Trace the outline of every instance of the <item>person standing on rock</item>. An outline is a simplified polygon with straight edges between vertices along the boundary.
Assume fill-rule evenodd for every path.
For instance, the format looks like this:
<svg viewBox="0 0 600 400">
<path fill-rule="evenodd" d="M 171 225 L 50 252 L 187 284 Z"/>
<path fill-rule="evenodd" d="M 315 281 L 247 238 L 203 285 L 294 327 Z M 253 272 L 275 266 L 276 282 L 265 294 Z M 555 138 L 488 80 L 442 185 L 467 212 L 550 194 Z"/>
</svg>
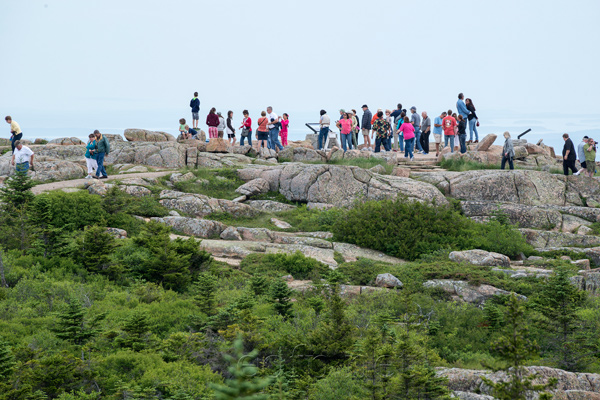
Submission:
<svg viewBox="0 0 600 400">
<path fill-rule="evenodd" d="M 456 105 L 458 114 L 462 115 L 464 120 L 466 121 L 467 120 L 470 113 L 464 101 L 464 97 L 463 93 L 459 93 L 458 95 L 458 99 Z"/>
<path fill-rule="evenodd" d="M 242 124 L 240 127 L 241 131 L 240 146 L 243 146 L 246 138 L 248 143 L 251 147 L 252 145 L 252 130 L 251 123 L 252 123 L 248 110 L 244 110 L 243 113 L 243 119 Z"/>
<path fill-rule="evenodd" d="M 277 147 L 276 142 L 279 142 L 279 131 L 278 126 L 279 118 L 277 114 L 273 112 L 273 108 L 269 105 L 267 108 L 267 118 L 269 122 L 267 126 L 269 134 L 267 144 L 269 149 L 273 149 L 277 151 Z M 282 148 L 281 144 L 278 145 Z"/>
<path fill-rule="evenodd" d="M 563 134 L 564 144 L 562 153 L 563 159 L 563 171 L 565 176 L 568 176 L 569 172 L 569 168 L 574 173 L 578 172 L 575 166 L 576 156 L 575 148 L 573 144 L 567 133 Z M 586 158 L 586 164 L 587 162 L 587 156 Z M 585 151 L 585 145 L 584 148 Z"/>
<path fill-rule="evenodd" d="M 439 156 L 442 137 L 443 133 L 442 124 L 443 119 L 445 118 L 447 114 L 446 112 L 442 112 L 442 114 L 434 119 L 434 126 L 433 131 L 436 149 L 436 157 Z"/>
<path fill-rule="evenodd" d="M 460 153 L 462 154 L 466 153 L 467 149 L 466 144 L 466 122 L 463 116 L 462 115 L 458 115 L 458 135 L 460 147 Z"/>
<path fill-rule="evenodd" d="M 258 119 L 257 138 L 259 146 L 258 145 L 259 152 L 262 147 L 268 148 L 268 141 L 269 133 L 267 128 L 268 124 L 268 120 L 266 116 L 267 115 L 265 111 L 261 111 L 261 117 Z"/>
<path fill-rule="evenodd" d="M 587 143 L 589 138 L 588 138 L 587 134 L 578 145 L 577 150 L 577 157 L 580 162 L 582 168 L 572 175 L 578 175 L 582 172 L 586 171 L 586 167 L 585 154 L 584 147 Z"/>
<path fill-rule="evenodd" d="M 456 113 L 453 113 L 452 116 L 457 123 L 454 128 L 454 133 L 455 139 L 454 144 L 455 142 L 455 151 L 458 151 L 459 149 L 458 127 L 458 118 Z"/>
<path fill-rule="evenodd" d="M 322 109 L 320 112 L 320 121 L 319 123 L 320 127 L 318 139 L 318 150 L 322 150 L 327 138 L 329 132 L 330 126 L 330 117 L 328 116 L 326 111 Z"/>
<path fill-rule="evenodd" d="M 98 169 L 97 159 L 97 155 L 95 154 L 96 142 L 96 138 L 94 134 L 90 134 L 89 139 L 86 145 L 86 151 L 85 156 L 88 173 L 85 179 L 91 179 L 96 173 Z"/>
<path fill-rule="evenodd" d="M 284 146 L 284 147 L 288 145 L 288 136 L 289 120 L 289 116 L 287 113 L 283 113 L 281 121 L 280 120 L 281 125 L 281 129 L 280 134 L 282 146 Z"/>
<path fill-rule="evenodd" d="M 343 115 L 341 120 L 337 121 L 336 125 L 340 130 L 340 138 L 343 151 L 346 152 L 351 146 L 351 136 L 352 122 L 349 118 L 348 112 Z"/>
<path fill-rule="evenodd" d="M 414 127 L 407 116 L 404 116 L 404 122 L 400 126 L 398 130 L 399 136 L 400 134 L 404 138 L 405 154 L 405 158 L 408 158 L 410 155 L 410 161 L 413 161 L 414 157 L 414 144 L 415 140 Z"/>
<path fill-rule="evenodd" d="M 509 165 L 510 170 L 514 170 L 513 159 L 515 154 L 513 145 L 511 137 L 509 132 L 504 132 L 505 142 L 503 148 L 502 158 L 501 163 L 501 169 L 504 170 L 507 160 Z"/>
<path fill-rule="evenodd" d="M 386 110 L 385 113 L 385 121 L 389 124 L 390 128 L 388 132 L 384 142 L 384 146 L 385 150 L 389 152 L 390 151 L 392 150 L 392 146 L 393 126 L 393 121 L 391 115 L 391 110 Z"/>
<path fill-rule="evenodd" d="M 11 164 L 16 167 L 16 171 L 22 173 L 26 173 L 31 167 L 32 171 L 34 168 L 33 164 L 34 156 L 34 152 L 28 147 L 23 145 L 19 139 L 14 142 L 15 149 L 12 156 L 11 160 Z"/>
<path fill-rule="evenodd" d="M 429 153 L 429 138 L 431 131 L 431 120 L 428 116 L 427 112 L 423 111 L 421 114 L 422 120 L 420 129 L 421 133 L 421 146 L 425 155 Z"/>
<path fill-rule="evenodd" d="M 194 129 L 198 129 L 199 119 L 200 101 L 198 98 L 198 92 L 194 92 L 194 96 L 191 100 L 190 102 L 191 112 L 192 110 L 193 127 Z"/>
<path fill-rule="evenodd" d="M 377 118 L 374 122 L 372 128 L 376 135 L 375 142 L 375 153 L 380 152 L 380 148 L 383 143 L 385 148 L 385 142 L 388 137 L 390 129 L 390 124 L 384 119 L 384 115 L 382 111 L 378 111 Z"/>
<path fill-rule="evenodd" d="M 405 142 L 403 134 L 399 129 L 402 124 L 404 123 L 404 120 L 406 116 L 406 111 L 402 110 L 396 124 L 396 133 L 398 137 L 399 143 L 399 151 L 401 152 L 405 152 Z"/>
<path fill-rule="evenodd" d="M 234 112 L 230 110 L 227 114 L 226 127 L 227 137 L 228 135 L 228 141 L 230 145 L 235 145 L 236 142 L 235 129 L 232 124 L 233 113 Z"/>
<path fill-rule="evenodd" d="M 478 118 L 475 112 L 476 109 L 471 99 L 467 98 L 465 101 L 466 103 L 466 107 L 469 112 L 467 119 L 469 127 L 470 134 L 470 138 L 469 143 L 473 143 L 473 132 L 475 135 L 475 139 L 474 143 L 479 143 L 478 136 L 477 126 L 479 125 Z"/>
<path fill-rule="evenodd" d="M 402 104 L 398 102 L 397 108 L 390 115 L 393 119 L 392 133 L 394 142 L 393 145 L 393 151 L 397 151 L 399 147 L 398 146 L 399 142 L 398 131 L 399 122 L 401 119 L 400 115 L 402 112 Z M 401 145 L 402 148 L 404 144 L 400 141 Z"/>
<path fill-rule="evenodd" d="M 362 121 L 361 125 L 364 142 L 369 150 L 371 149 L 371 142 L 369 136 L 369 132 L 372 127 L 371 121 L 372 117 L 372 114 L 368 108 L 368 107 L 365 103 L 362 107 L 363 111 Z"/>
<path fill-rule="evenodd" d="M 360 122 L 358 118 L 357 113 L 355 109 L 352 109 L 352 115 L 353 125 L 352 123 L 353 128 L 352 133 L 353 147 L 354 149 L 358 149 L 358 136 L 360 132 Z"/>
<path fill-rule="evenodd" d="M 104 162 L 105 156 L 110 153 L 110 145 L 107 139 L 96 129 L 93 134 L 96 136 L 96 145 L 95 152 L 97 156 L 97 166 L 96 175 L 92 176 L 96 179 L 106 179 L 108 178 L 106 170 L 104 166 Z"/>
<path fill-rule="evenodd" d="M 590 178 L 594 176 L 596 167 L 595 159 L 596 155 L 596 143 L 593 138 L 589 138 L 587 143 L 584 147 L 587 174 Z"/>
<path fill-rule="evenodd" d="M 422 153 L 423 149 L 420 142 L 421 133 L 420 129 L 421 119 L 420 115 L 417 113 L 417 109 L 414 105 L 410 110 L 411 110 L 411 122 L 413 125 L 415 129 L 415 140 L 416 152 Z"/>
<path fill-rule="evenodd" d="M 218 136 L 218 127 L 220 122 L 218 117 L 216 113 L 216 110 L 213 106 L 207 116 L 206 121 L 207 126 L 208 124 L 209 138 L 217 138 Z"/>
<path fill-rule="evenodd" d="M 225 120 L 221 113 L 222 112 L 217 112 L 217 115 L 219 120 L 219 124 L 217 127 L 217 132 L 218 138 L 223 138 L 226 125 Z"/>
<path fill-rule="evenodd" d="M 454 151 L 454 147 L 455 129 L 457 125 L 456 121 L 454 117 L 452 117 L 452 111 L 449 109 L 446 115 L 442 121 L 443 128 L 445 141 L 445 146 L 450 146 L 450 152 L 453 153 Z"/>
<path fill-rule="evenodd" d="M 11 151 L 14 153 L 16 147 L 14 143 L 22 138 L 23 135 L 21 129 L 19 125 L 16 121 L 13 121 L 11 116 L 7 116 L 6 115 L 5 120 L 10 126 L 11 138 L 10 136 L 11 147 Z"/>
</svg>

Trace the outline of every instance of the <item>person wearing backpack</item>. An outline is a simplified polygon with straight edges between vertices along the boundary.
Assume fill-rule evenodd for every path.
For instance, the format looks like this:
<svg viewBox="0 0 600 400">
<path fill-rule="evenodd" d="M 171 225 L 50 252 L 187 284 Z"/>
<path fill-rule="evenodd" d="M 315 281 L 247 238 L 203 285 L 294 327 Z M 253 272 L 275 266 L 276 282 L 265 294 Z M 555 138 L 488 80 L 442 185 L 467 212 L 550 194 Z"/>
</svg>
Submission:
<svg viewBox="0 0 600 400">
<path fill-rule="evenodd" d="M 96 171 L 96 175 L 92 178 L 99 179 L 107 179 L 108 177 L 104 166 L 104 162 L 105 156 L 110 153 L 110 144 L 106 138 L 96 129 L 93 134 L 96 136 L 96 146 L 95 153 L 97 156 L 97 162 L 98 166 Z"/>
</svg>

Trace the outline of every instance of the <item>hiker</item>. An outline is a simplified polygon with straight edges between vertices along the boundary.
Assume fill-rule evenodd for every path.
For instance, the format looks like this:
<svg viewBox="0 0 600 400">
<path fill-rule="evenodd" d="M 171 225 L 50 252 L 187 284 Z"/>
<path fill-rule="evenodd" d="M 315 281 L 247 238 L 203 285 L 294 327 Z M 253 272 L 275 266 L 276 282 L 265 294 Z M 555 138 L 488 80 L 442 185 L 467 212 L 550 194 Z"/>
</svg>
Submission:
<svg viewBox="0 0 600 400">
<path fill-rule="evenodd" d="M 578 172 L 575 166 L 576 156 L 576 152 L 573 144 L 567 133 L 563 134 L 564 144 L 562 153 L 563 159 L 563 171 L 565 176 L 568 176 L 569 172 L 569 169 L 574 173 Z M 586 165 L 588 162 L 588 158 L 586 153 Z M 583 147 L 585 151 L 587 145 Z M 594 157 L 595 159 L 595 152 Z"/>
<path fill-rule="evenodd" d="M 514 170 L 513 159 L 515 154 L 513 145 L 510 134 L 508 131 L 504 132 L 505 142 L 503 148 L 502 158 L 501 163 L 501 169 L 504 170 L 507 160 L 509 165 L 510 170 Z"/>
<path fill-rule="evenodd" d="M 462 115 L 458 115 L 458 139 L 459 137 L 460 150 L 461 154 L 462 154 L 466 153 L 467 149 L 466 144 L 466 122 L 463 116 Z"/>
<path fill-rule="evenodd" d="M 232 125 L 233 111 L 229 110 L 227 114 L 226 126 L 226 130 L 229 144 L 234 145 L 235 145 L 236 142 L 235 129 Z"/>
<path fill-rule="evenodd" d="M 344 113 L 341 120 L 337 121 L 336 125 L 340 130 L 340 137 L 342 148 L 345 153 L 351 145 L 351 139 L 352 121 L 349 117 L 348 113 Z"/>
<path fill-rule="evenodd" d="M 219 123 L 217 127 L 217 136 L 222 139 L 224 136 L 225 127 L 226 125 L 225 120 L 221 113 L 222 112 L 217 112 Z"/>
<path fill-rule="evenodd" d="M 398 120 L 396 124 L 396 136 L 398 137 L 399 145 L 399 151 L 401 152 L 405 152 L 405 143 L 403 134 L 404 133 L 399 130 L 400 126 L 404 123 L 404 119 L 406 116 L 406 111 L 402 110 L 399 116 Z"/>
<path fill-rule="evenodd" d="M 13 121 L 11 116 L 7 116 L 6 115 L 5 120 L 10 126 L 11 137 L 10 138 L 11 146 L 11 150 L 14 154 L 15 148 L 15 142 L 22 139 L 23 134 L 19 125 L 16 121 Z"/>
<path fill-rule="evenodd" d="M 287 113 L 283 113 L 281 121 L 280 120 L 281 125 L 281 129 L 280 134 L 282 146 L 284 146 L 284 147 L 288 145 L 288 134 L 289 120 L 289 116 Z"/>
<path fill-rule="evenodd" d="M 11 160 L 11 164 L 16 167 L 17 173 L 26 173 L 30 168 L 34 170 L 33 162 L 34 158 L 34 152 L 28 147 L 23 145 L 20 140 L 17 140 L 13 143 L 15 147 Z"/>
<path fill-rule="evenodd" d="M 421 133 L 420 128 L 421 122 L 421 118 L 419 114 L 417 112 L 417 108 L 413 105 L 410 110 L 411 110 L 411 122 L 413 125 L 415 129 L 415 142 L 416 152 L 419 153 L 423 153 L 423 149 L 420 142 Z"/>
<path fill-rule="evenodd" d="M 217 127 L 218 127 L 220 122 L 218 117 L 216 113 L 216 109 L 213 107 L 208 114 L 206 119 L 206 123 L 208 126 L 209 138 L 217 138 L 218 136 L 218 131 Z"/>
<path fill-rule="evenodd" d="M 464 100 L 463 101 L 464 97 L 463 93 L 459 93 L 457 103 L 456 102 L 457 110 L 458 114 L 462 115 L 465 122 L 470 114 L 470 112 L 467 107 Z M 456 116 L 455 119 L 457 118 Z"/>
<path fill-rule="evenodd" d="M 407 116 L 404 116 L 404 121 L 398 129 L 398 134 L 404 138 L 405 154 L 405 158 L 408 158 L 410 155 L 410 160 L 413 161 L 414 157 L 414 152 L 415 132 L 414 125 L 412 124 Z"/>
<path fill-rule="evenodd" d="M 318 136 L 318 150 L 323 150 L 324 143 L 325 143 L 329 132 L 330 126 L 330 119 L 326 111 L 322 109 L 320 112 L 320 120 L 319 124 L 320 126 L 320 130 Z"/>
<path fill-rule="evenodd" d="M 450 152 L 453 154 L 454 150 L 455 128 L 457 124 L 455 119 L 452 115 L 452 111 L 449 109 L 442 121 L 443 128 L 444 134 L 445 146 L 450 145 Z"/>
<path fill-rule="evenodd" d="M 421 114 L 422 120 L 420 129 L 421 133 L 421 146 L 425 155 L 429 154 L 429 138 L 431 131 L 431 120 L 428 116 L 427 112 L 423 111 Z"/>
<path fill-rule="evenodd" d="M 104 162 L 105 156 L 110 153 L 110 145 L 107 139 L 96 129 L 93 134 L 96 136 L 96 147 L 95 152 L 97 155 L 97 166 L 96 175 L 93 176 L 93 178 L 98 179 L 107 179 L 108 177 L 104 166 Z"/>
<path fill-rule="evenodd" d="M 394 143 L 393 144 L 393 151 L 397 151 L 399 147 L 398 145 L 399 143 L 398 130 L 397 132 L 398 126 L 402 124 L 398 122 L 401 120 L 400 114 L 402 113 L 402 105 L 403 104 L 399 103 L 397 105 L 397 109 L 393 111 L 390 115 L 393 119 L 393 127 L 392 131 Z M 403 142 L 404 141 L 400 140 L 401 151 L 403 151 Z"/>
<path fill-rule="evenodd" d="M 582 172 L 586 171 L 586 164 L 584 147 L 587 143 L 589 138 L 586 134 L 578 145 L 577 150 L 577 155 L 581 165 L 581 169 L 579 170 L 575 173 L 572 175 L 578 175 Z"/>
<path fill-rule="evenodd" d="M 194 97 L 191 99 L 190 104 L 191 109 L 192 113 L 193 125 L 193 129 L 198 129 L 199 119 L 200 100 L 198 98 L 198 92 L 194 92 Z"/>
<path fill-rule="evenodd" d="M 371 130 L 372 124 L 371 122 L 372 114 L 365 103 L 362 107 L 363 110 L 362 123 L 361 125 L 364 142 L 369 150 L 371 150 L 371 142 L 369 136 L 369 131 Z"/>
<path fill-rule="evenodd" d="M 588 138 L 588 144 L 584 145 L 584 149 L 586 161 L 586 166 L 587 174 L 590 178 L 594 176 L 596 167 L 595 159 L 596 155 L 596 143 L 593 138 Z"/>
<path fill-rule="evenodd" d="M 467 98 L 465 101 L 467 110 L 469 111 L 467 118 L 470 134 L 470 138 L 469 143 L 475 143 L 479 143 L 478 136 L 477 126 L 479 126 L 478 118 L 475 112 L 476 109 L 471 99 Z M 473 142 L 473 132 L 475 135 L 475 141 Z"/>
<path fill-rule="evenodd" d="M 252 130 L 251 123 L 252 123 L 248 110 L 244 110 L 243 113 L 244 118 L 243 119 L 242 124 L 240 127 L 241 131 L 240 146 L 243 146 L 246 138 L 248 143 L 251 147 L 252 145 Z"/>
<path fill-rule="evenodd" d="M 269 133 L 267 129 L 268 124 L 268 120 L 266 116 L 267 115 L 265 111 L 261 111 L 261 117 L 258 119 L 257 138 L 259 144 L 258 148 L 260 152 L 261 147 L 268 148 L 268 141 Z"/>
<path fill-rule="evenodd" d="M 273 108 L 268 105 L 267 110 L 268 126 L 267 124 L 268 132 L 268 143 L 267 141 L 268 148 L 276 150 L 277 154 L 280 150 L 284 150 L 279 139 L 279 135 L 280 119 L 277 114 L 273 112 Z"/>
<path fill-rule="evenodd" d="M 353 120 L 352 127 L 352 133 L 353 147 L 354 149 L 358 149 L 358 135 L 360 132 L 360 123 L 355 109 L 352 109 L 352 114 L 351 119 Z"/>
<path fill-rule="evenodd" d="M 447 116 L 447 112 L 442 112 L 440 116 L 436 117 L 434 120 L 434 127 L 433 131 L 436 149 L 436 157 L 439 156 L 443 133 L 442 124 L 443 119 Z"/>
<path fill-rule="evenodd" d="M 179 130 L 183 139 L 186 139 L 195 138 L 198 132 L 195 130 L 191 128 L 186 124 L 186 120 L 182 117 L 179 121 L 180 125 Z"/>
<path fill-rule="evenodd" d="M 384 113 L 382 111 L 378 111 L 377 115 L 376 113 L 377 118 L 374 122 L 372 126 L 373 131 L 376 135 L 375 142 L 375 153 L 380 152 L 380 148 L 383 143 L 385 149 L 385 142 L 388 137 L 390 129 L 390 125 L 383 117 Z"/>
<path fill-rule="evenodd" d="M 96 138 L 94 134 L 90 134 L 88 137 L 88 141 L 86 145 L 86 151 L 85 156 L 88 174 L 85 179 L 91 179 L 98 169 L 97 156 L 95 153 L 96 143 Z"/>
</svg>

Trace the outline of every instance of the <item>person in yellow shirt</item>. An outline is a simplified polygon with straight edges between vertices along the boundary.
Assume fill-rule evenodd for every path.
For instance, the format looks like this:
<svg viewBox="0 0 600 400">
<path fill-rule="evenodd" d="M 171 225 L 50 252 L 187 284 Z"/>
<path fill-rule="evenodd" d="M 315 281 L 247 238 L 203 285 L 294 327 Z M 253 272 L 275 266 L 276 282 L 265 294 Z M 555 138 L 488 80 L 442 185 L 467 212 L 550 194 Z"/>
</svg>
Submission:
<svg viewBox="0 0 600 400">
<path fill-rule="evenodd" d="M 21 139 L 22 137 L 22 132 L 20 127 L 18 123 L 17 122 L 12 120 L 11 116 L 5 116 L 5 121 L 10 124 L 11 138 L 10 137 L 12 152 L 14 155 L 15 147 L 15 143 L 16 141 Z"/>
</svg>

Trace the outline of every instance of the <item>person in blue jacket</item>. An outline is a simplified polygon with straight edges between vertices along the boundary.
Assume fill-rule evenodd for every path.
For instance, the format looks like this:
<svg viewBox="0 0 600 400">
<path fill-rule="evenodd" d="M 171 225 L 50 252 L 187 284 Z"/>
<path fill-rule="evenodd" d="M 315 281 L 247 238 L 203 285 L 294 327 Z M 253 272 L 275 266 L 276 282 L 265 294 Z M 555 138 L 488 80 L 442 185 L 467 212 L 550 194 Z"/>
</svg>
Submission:
<svg viewBox="0 0 600 400">
<path fill-rule="evenodd" d="M 200 101 L 198 98 L 198 92 L 194 92 L 194 97 L 190 100 L 190 105 L 192 112 L 193 125 L 193 129 L 198 129 L 199 119 Z"/>
<path fill-rule="evenodd" d="M 467 121 L 468 117 L 471 112 L 468 109 L 464 101 L 464 97 L 463 93 L 459 93 L 458 96 L 458 100 L 456 105 L 458 114 L 463 116 L 464 120 Z"/>
</svg>

